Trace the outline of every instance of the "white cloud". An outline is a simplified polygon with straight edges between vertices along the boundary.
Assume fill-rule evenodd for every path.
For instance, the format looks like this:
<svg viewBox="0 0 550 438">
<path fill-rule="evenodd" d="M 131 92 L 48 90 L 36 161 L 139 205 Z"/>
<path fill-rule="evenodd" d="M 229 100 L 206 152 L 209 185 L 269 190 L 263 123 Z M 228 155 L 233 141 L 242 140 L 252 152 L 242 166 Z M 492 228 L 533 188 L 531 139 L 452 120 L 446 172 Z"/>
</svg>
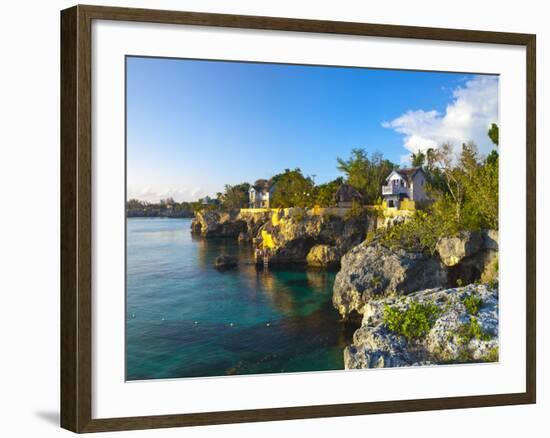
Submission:
<svg viewBox="0 0 550 438">
<path fill-rule="evenodd" d="M 404 136 L 403 145 L 409 152 L 415 152 L 429 148 L 434 148 L 444 143 L 450 143 L 456 147 L 470 141 L 476 143 L 481 153 L 487 154 L 494 148 L 487 134 L 487 130 L 492 123 L 498 123 L 498 78 L 494 76 L 476 76 L 453 90 L 453 99 L 447 106 L 444 115 L 435 110 L 410 110 L 393 120 L 381 123 L 383 127 L 392 129 Z"/>
</svg>

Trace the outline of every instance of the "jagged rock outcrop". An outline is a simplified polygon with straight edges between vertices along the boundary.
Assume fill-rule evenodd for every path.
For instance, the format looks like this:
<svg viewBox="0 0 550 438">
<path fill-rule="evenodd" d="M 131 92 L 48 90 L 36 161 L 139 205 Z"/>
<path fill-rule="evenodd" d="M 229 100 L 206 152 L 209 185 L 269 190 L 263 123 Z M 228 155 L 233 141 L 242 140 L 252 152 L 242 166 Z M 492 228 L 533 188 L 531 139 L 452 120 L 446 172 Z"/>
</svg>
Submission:
<svg viewBox="0 0 550 438">
<path fill-rule="evenodd" d="M 236 267 L 238 265 L 238 261 L 237 257 L 232 256 L 228 255 L 221 255 L 215 258 L 214 267 L 219 270 L 224 270 Z"/>
<path fill-rule="evenodd" d="M 428 288 L 461 286 L 480 281 L 487 283 L 498 282 L 498 230 L 485 230 L 480 232 L 463 232 L 459 236 L 441 239 L 437 247 L 437 252 L 432 255 L 426 253 L 410 252 L 400 249 L 390 249 L 375 241 L 369 243 L 365 242 L 353 248 L 341 258 L 341 269 L 336 277 L 333 292 L 333 305 L 345 319 L 353 312 L 363 313 L 363 307 L 369 300 L 382 296 L 407 294 Z"/>
<path fill-rule="evenodd" d="M 315 266 L 326 266 L 338 263 L 341 256 L 352 247 L 360 243 L 365 237 L 368 226 L 368 221 L 367 217 L 346 219 L 336 216 L 325 216 L 301 214 L 282 216 L 276 221 L 271 221 L 263 225 L 259 230 L 258 237 L 265 247 L 269 248 L 271 252 L 270 263 L 276 264 L 297 263 L 310 263 Z"/>
<path fill-rule="evenodd" d="M 498 234 L 499 236 L 498 230 L 494 230 L 488 229 L 490 230 L 482 230 L 481 233 L 483 240 L 483 248 L 489 250 L 498 251 L 499 247 L 498 240 Z"/>
<path fill-rule="evenodd" d="M 436 249 L 439 254 L 442 261 L 446 266 L 456 266 L 461 260 L 478 252 L 481 248 L 483 244 L 483 238 L 480 232 L 475 232 L 465 231 L 454 237 L 447 237 L 440 239 L 437 244 Z"/>
<path fill-rule="evenodd" d="M 228 212 L 224 212 L 208 210 L 204 210 L 195 213 L 195 217 L 191 224 L 191 229 L 192 233 L 206 237 L 236 237 L 242 232 L 247 231 L 247 223 L 239 217 L 239 211 Z"/>
<path fill-rule="evenodd" d="M 412 213 L 411 211 L 411 215 L 402 215 L 392 216 L 381 218 L 377 222 L 377 229 L 388 229 L 402 224 L 410 220 Z"/>
<path fill-rule="evenodd" d="M 334 265 L 339 264 L 341 256 L 341 251 L 337 247 L 324 244 L 320 244 L 312 247 L 306 257 L 307 264 L 311 266 L 315 266 L 322 267 Z"/>
<path fill-rule="evenodd" d="M 342 257 L 341 264 L 341 269 L 336 276 L 333 291 L 333 304 L 342 317 L 347 317 L 353 310 L 362 314 L 364 305 L 374 297 L 408 294 L 421 289 L 445 286 L 447 282 L 447 271 L 438 258 L 422 253 L 408 252 L 400 249 L 396 250 L 387 248 L 376 242 L 374 243 L 363 243 L 353 248 Z"/>
<path fill-rule="evenodd" d="M 238 239 L 239 243 L 248 243 L 252 242 L 254 238 L 258 235 L 260 228 L 265 224 L 271 221 L 272 212 L 244 212 L 242 210 L 237 219 L 244 221 L 246 224 L 246 230 L 239 234 Z"/>
<path fill-rule="evenodd" d="M 362 325 L 354 334 L 353 344 L 344 349 L 345 369 L 373 368 L 448 363 L 487 362 L 498 361 L 498 286 L 490 287 L 486 285 L 470 285 L 464 287 L 448 289 L 428 289 L 405 296 L 374 299 L 365 304 Z M 391 331 L 385 319 L 385 313 L 390 309 L 399 314 L 404 314 L 414 306 L 430 306 L 432 318 L 419 338 L 409 339 L 398 331 Z M 409 322 L 420 324 L 425 320 L 409 316 Z"/>
<path fill-rule="evenodd" d="M 496 281 L 498 280 L 498 230 L 483 230 L 479 232 L 461 232 L 458 237 L 454 237 L 441 239 L 437 246 L 437 250 L 442 260 L 448 267 L 448 286 L 461 285 L 465 285 L 480 280 L 485 283 Z"/>
</svg>

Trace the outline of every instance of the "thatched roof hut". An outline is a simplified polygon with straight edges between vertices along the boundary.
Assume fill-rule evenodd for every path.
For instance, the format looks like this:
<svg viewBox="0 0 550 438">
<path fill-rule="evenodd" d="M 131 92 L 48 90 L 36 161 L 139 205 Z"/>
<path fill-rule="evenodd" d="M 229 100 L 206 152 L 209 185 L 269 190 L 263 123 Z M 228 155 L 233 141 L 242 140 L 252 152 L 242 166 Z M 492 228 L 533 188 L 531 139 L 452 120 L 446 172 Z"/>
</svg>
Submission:
<svg viewBox="0 0 550 438">
<path fill-rule="evenodd" d="M 342 184 L 336 192 L 335 197 L 336 204 L 340 207 L 349 207 L 354 202 L 362 202 L 363 198 L 362 194 L 358 191 L 352 186 L 348 184 Z"/>
</svg>

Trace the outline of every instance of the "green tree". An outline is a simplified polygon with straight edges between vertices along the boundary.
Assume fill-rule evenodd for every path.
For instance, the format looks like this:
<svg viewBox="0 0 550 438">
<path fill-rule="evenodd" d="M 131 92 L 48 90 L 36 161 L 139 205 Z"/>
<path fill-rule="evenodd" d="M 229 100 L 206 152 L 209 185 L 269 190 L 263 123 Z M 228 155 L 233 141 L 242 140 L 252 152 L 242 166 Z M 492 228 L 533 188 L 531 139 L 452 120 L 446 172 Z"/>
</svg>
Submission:
<svg viewBox="0 0 550 438">
<path fill-rule="evenodd" d="M 321 184 L 315 187 L 315 203 L 320 206 L 324 207 L 328 207 L 334 205 L 335 201 L 335 195 L 337 190 L 343 183 L 343 177 L 338 178 L 325 184 Z"/>
<path fill-rule="evenodd" d="M 487 133 L 494 145 L 498 146 L 499 144 L 499 128 L 497 124 L 493 123 L 492 123 Z"/>
<path fill-rule="evenodd" d="M 249 197 L 248 192 L 250 188 L 250 184 L 246 183 L 242 183 L 237 185 L 232 185 L 226 184 L 224 188 L 224 193 L 219 193 L 217 197 L 221 203 L 222 207 L 227 210 L 245 208 L 248 204 Z"/>
<path fill-rule="evenodd" d="M 138 209 L 142 209 L 145 207 L 146 203 L 137 199 L 131 199 L 127 201 L 127 209 L 130 210 Z"/>
<path fill-rule="evenodd" d="M 315 197 L 314 184 L 312 178 L 304 176 L 299 168 L 293 170 L 287 169 L 282 173 L 274 176 L 272 180 L 275 186 L 272 205 L 277 208 L 298 207 L 310 207 L 314 205 Z"/>
<path fill-rule="evenodd" d="M 338 169 L 346 175 L 346 182 L 357 189 L 364 197 L 364 203 L 373 204 L 380 194 L 380 188 L 388 175 L 393 170 L 398 166 L 388 160 L 384 159 L 382 154 L 378 152 L 373 153 L 370 157 L 364 149 L 353 149 L 351 157 L 347 160 L 337 157 Z"/>
<path fill-rule="evenodd" d="M 446 232 L 455 232 L 462 229 L 475 230 L 482 228 L 498 228 L 498 157 L 491 156 L 484 160 L 480 158 L 476 145 L 472 143 L 463 144 L 458 160 L 454 159 L 453 149 L 448 145 L 444 145 L 438 149 L 438 168 L 441 172 L 443 183 L 431 192 L 434 203 L 431 209 L 432 215 L 447 224 Z"/>
<path fill-rule="evenodd" d="M 420 150 L 416 153 L 411 153 L 410 160 L 411 158 L 411 163 L 413 167 L 422 167 L 425 165 L 426 161 L 426 154 Z"/>
</svg>

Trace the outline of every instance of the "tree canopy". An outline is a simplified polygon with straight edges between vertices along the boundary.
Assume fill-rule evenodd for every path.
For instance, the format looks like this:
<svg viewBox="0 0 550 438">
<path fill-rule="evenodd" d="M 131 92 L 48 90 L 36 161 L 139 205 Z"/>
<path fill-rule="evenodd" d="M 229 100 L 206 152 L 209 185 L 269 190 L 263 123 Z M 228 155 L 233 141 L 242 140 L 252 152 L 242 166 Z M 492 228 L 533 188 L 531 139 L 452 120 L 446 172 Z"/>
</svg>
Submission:
<svg viewBox="0 0 550 438">
<path fill-rule="evenodd" d="M 338 169 L 346 175 L 346 182 L 358 190 L 363 195 L 365 204 L 373 204 L 380 195 L 380 190 L 386 178 L 392 170 L 399 166 L 384 158 L 380 152 L 376 152 L 370 155 L 363 149 L 353 149 L 351 156 L 347 161 L 337 157 Z"/>
<path fill-rule="evenodd" d="M 343 177 L 339 177 L 327 183 L 321 184 L 315 187 L 315 203 L 322 207 L 329 207 L 334 205 L 335 200 L 335 196 L 338 189 L 344 182 Z"/>
<path fill-rule="evenodd" d="M 499 144 L 499 128 L 497 124 L 493 123 L 492 123 L 487 133 L 494 145 L 498 146 Z"/>
<path fill-rule="evenodd" d="M 272 180 L 275 185 L 275 189 L 273 199 L 272 206 L 276 208 L 299 207 L 310 207 L 314 205 L 315 201 L 315 196 L 314 183 L 311 177 L 304 176 L 300 168 L 296 168 L 293 170 L 287 169 L 282 173 L 274 176 Z"/>
<path fill-rule="evenodd" d="M 226 184 L 224 188 L 224 193 L 218 193 L 218 199 L 220 200 L 222 207 L 227 210 L 245 208 L 248 204 L 249 197 L 248 192 L 250 188 L 250 184 L 245 182 L 237 185 L 232 185 Z"/>
<path fill-rule="evenodd" d="M 426 154 L 422 151 L 420 150 L 416 153 L 411 153 L 411 165 L 414 167 L 422 167 L 425 165 L 426 159 Z"/>
</svg>

